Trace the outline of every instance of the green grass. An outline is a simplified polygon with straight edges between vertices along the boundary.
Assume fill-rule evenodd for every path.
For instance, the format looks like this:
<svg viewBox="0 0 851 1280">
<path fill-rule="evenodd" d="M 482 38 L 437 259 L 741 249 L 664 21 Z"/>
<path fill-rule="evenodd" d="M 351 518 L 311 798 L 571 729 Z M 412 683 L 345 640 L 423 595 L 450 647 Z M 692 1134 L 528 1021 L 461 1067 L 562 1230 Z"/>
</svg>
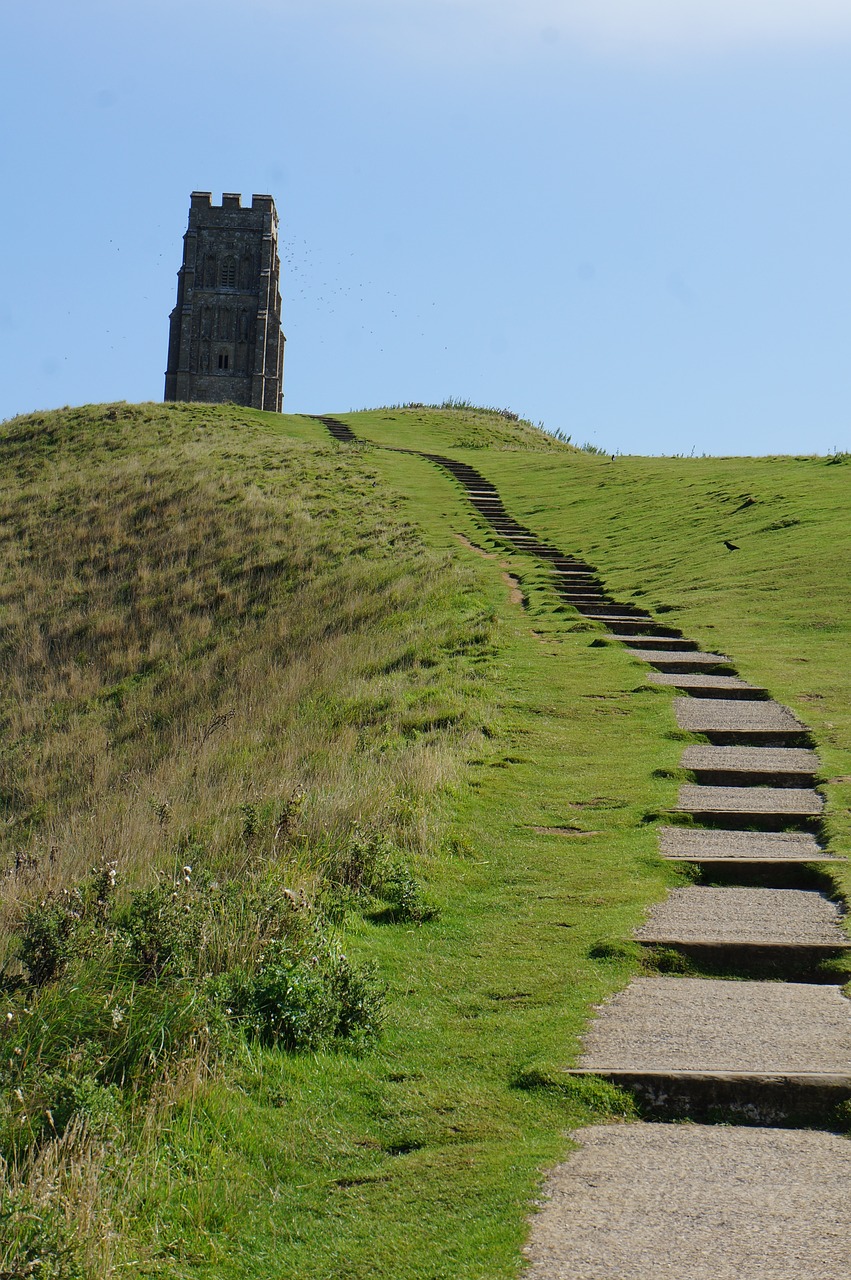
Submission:
<svg viewBox="0 0 851 1280">
<path fill-rule="evenodd" d="M 470 463 L 497 485 L 510 513 L 565 550 L 585 557 L 598 568 L 615 595 L 656 612 L 707 647 L 732 655 L 744 677 L 764 685 L 813 729 L 823 764 L 823 783 L 827 799 L 826 832 L 837 851 L 851 851 L 851 703 L 851 615 L 845 587 L 851 577 L 849 457 L 662 458 L 594 456 L 554 442 L 548 449 L 524 447 L 521 461 L 498 439 L 488 446 L 486 421 L 480 427 L 474 449 L 459 447 L 461 432 L 452 412 L 396 410 L 341 416 L 365 439 L 393 446 L 401 437 L 408 446 L 447 454 Z M 723 540 L 732 540 L 741 549 L 728 553 Z"/>
<path fill-rule="evenodd" d="M 333 443 L 318 422 L 231 408 L 146 406 L 75 410 L 6 423 L 4 513 L 11 531 L 4 590 L 7 741 L 22 744 L 5 764 L 10 830 L 5 921 L 12 964 L 22 905 L 75 879 L 102 855 L 123 851 L 125 895 L 174 864 L 188 832 L 203 849 L 212 875 L 299 886 L 329 912 L 328 925 L 353 963 L 374 962 L 385 990 L 384 1031 L 375 1043 L 293 1054 L 245 1040 L 241 1051 L 174 1061 L 142 1104 L 75 1121 L 8 1172 L 7 1193 L 19 1242 L 40 1230 L 58 1259 L 71 1237 L 84 1274 L 222 1278 L 299 1276 L 309 1280 L 492 1280 L 519 1275 L 526 1220 L 547 1164 L 565 1155 L 571 1126 L 632 1110 L 617 1090 L 563 1078 L 592 1005 L 624 985 L 641 962 L 629 932 L 678 875 L 658 859 L 652 816 L 674 801 L 680 744 L 666 691 L 645 687 L 638 664 L 552 596 L 542 567 L 497 547 L 448 477 L 411 454 Z M 827 768 L 847 771 L 842 613 L 836 601 L 844 465 L 815 461 L 603 459 L 574 450 L 501 415 L 459 408 L 391 410 L 343 417 L 372 441 L 464 457 L 499 486 L 511 511 L 564 546 L 594 559 L 620 593 L 681 610 L 686 631 L 732 651 L 747 676 L 762 678 L 814 726 Z M 422 923 L 400 917 L 379 894 L 350 894 L 341 871 L 360 823 L 389 839 L 439 915 Z M 764 500 L 758 477 L 793 505 L 762 520 L 801 519 L 751 543 L 741 522 Z M 829 786 L 831 831 L 843 840 L 842 783 Z M 299 817 L 276 843 L 276 819 L 298 787 Z M 718 493 L 731 506 L 740 489 L 758 498 L 728 526 Z M 812 601 L 838 614 L 834 631 L 809 626 Z M 811 657 L 798 702 L 791 656 Z M 27 657 L 38 636 L 51 638 L 51 662 Z M 511 602 L 506 567 L 522 584 L 527 606 Z M 801 603 L 801 564 L 821 548 Z M 169 500 L 152 516 L 148 476 Z M 742 553 L 714 552 L 717 537 L 740 540 Z M 92 768 L 71 769 L 88 742 Z M 807 624 L 813 652 L 800 653 Z"/>
</svg>

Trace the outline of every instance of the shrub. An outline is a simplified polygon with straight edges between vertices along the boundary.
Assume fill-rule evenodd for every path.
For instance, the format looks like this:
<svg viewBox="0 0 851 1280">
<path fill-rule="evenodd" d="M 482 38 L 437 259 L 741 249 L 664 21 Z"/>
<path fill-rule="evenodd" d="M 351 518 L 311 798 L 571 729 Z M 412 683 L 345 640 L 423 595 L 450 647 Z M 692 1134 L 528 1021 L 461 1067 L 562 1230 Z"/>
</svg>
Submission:
<svg viewBox="0 0 851 1280">
<path fill-rule="evenodd" d="M 65 895 L 61 898 L 43 901 L 39 904 L 27 907 L 22 918 L 20 929 L 19 959 L 32 986 L 41 986 L 56 977 L 66 964 L 72 952 L 71 943 L 76 925 L 80 918 Z"/>
<path fill-rule="evenodd" d="M 404 861 L 391 862 L 377 888 L 378 894 L 390 903 L 390 910 L 386 914 L 389 918 L 401 922 L 423 923 L 437 919 L 440 913 L 439 908 L 425 898 L 421 885 Z"/>
<path fill-rule="evenodd" d="M 138 968 L 142 981 L 153 981 L 168 976 L 175 977 L 186 976 L 193 967 L 197 967 L 197 957 L 202 937 L 202 912 L 197 892 L 190 890 L 189 880 L 185 880 L 184 885 L 188 892 L 181 892 L 181 886 L 159 885 L 151 889 L 135 893 L 118 921 L 128 961 Z"/>
<path fill-rule="evenodd" d="M 345 1039 L 366 1039 L 375 1035 L 380 1027 L 383 997 L 371 969 L 356 967 L 317 932 L 315 952 L 301 955 L 285 943 L 273 943 L 254 973 L 239 971 L 224 975 L 216 987 L 217 998 L 227 1014 L 240 1024 L 250 1036 L 265 1045 L 294 1050 L 323 1048 Z"/>
<path fill-rule="evenodd" d="M 325 869 L 325 891 L 322 901 L 331 914 L 338 917 L 350 906 L 360 906 L 383 902 L 387 905 L 380 915 L 387 921 L 423 923 L 439 917 L 439 908 L 428 902 L 407 858 L 384 833 L 355 826 L 345 843 L 333 853 Z"/>
<path fill-rule="evenodd" d="M 351 965 L 309 901 L 271 879 L 219 887 L 201 877 L 194 882 L 187 864 L 180 880 L 131 893 L 123 904 L 109 902 L 115 879 L 95 873 L 82 885 L 48 903 L 32 904 L 23 912 L 19 956 L 24 973 L 8 982 L 0 1014 L 0 1148 L 15 1155 L 63 1133 L 73 1118 L 83 1116 L 98 1130 L 114 1122 L 125 1101 L 146 1096 L 171 1065 L 192 1056 L 205 1066 L 238 1049 L 237 1028 L 266 1045 L 293 1051 L 366 1040 L 379 1030 L 383 997 L 372 970 Z"/>
<path fill-rule="evenodd" d="M 89 938 L 96 936 L 98 926 L 103 926 L 108 914 L 110 900 L 116 885 L 116 866 L 113 861 L 92 870 L 89 879 L 73 889 L 51 894 L 37 903 L 27 904 L 20 919 L 18 959 L 31 986 L 41 986 L 57 977 L 73 956 L 81 954 L 80 926 L 85 923 L 96 927 L 89 930 Z"/>
</svg>

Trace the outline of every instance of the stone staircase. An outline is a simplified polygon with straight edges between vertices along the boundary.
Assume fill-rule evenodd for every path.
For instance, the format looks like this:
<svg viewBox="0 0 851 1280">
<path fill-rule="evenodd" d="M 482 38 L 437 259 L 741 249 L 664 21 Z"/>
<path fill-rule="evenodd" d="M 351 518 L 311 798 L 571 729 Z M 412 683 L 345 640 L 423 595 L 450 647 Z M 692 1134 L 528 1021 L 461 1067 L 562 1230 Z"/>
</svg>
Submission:
<svg viewBox="0 0 851 1280">
<path fill-rule="evenodd" d="M 675 689 L 673 712 L 678 727 L 705 740 L 685 748 L 680 765 L 686 775 L 668 823 L 659 828 L 660 857 L 693 865 L 702 883 L 673 890 L 633 935 L 652 954 L 679 955 L 690 976 L 640 977 L 598 1009 L 570 1075 L 601 1077 L 634 1092 L 649 1123 L 592 1127 L 574 1134 L 580 1150 L 549 1175 L 546 1201 L 533 1221 L 527 1252 L 533 1280 L 851 1280 L 851 1142 L 827 1131 L 851 1099 L 851 1007 L 829 966 L 851 946 L 840 907 L 819 889 L 818 867 L 842 859 L 822 848 L 819 837 L 823 800 L 815 785 L 819 766 L 808 729 L 790 711 L 738 676 L 729 656 L 709 652 L 637 606 L 612 599 L 593 566 L 547 543 L 509 516 L 494 485 L 465 463 L 427 452 L 422 455 L 457 479 L 484 523 L 513 549 L 549 563 L 555 592 L 581 615 L 602 625 L 648 667 L 647 682 Z M 345 424 L 322 418 L 330 433 L 340 440 L 357 439 Z"/>
</svg>

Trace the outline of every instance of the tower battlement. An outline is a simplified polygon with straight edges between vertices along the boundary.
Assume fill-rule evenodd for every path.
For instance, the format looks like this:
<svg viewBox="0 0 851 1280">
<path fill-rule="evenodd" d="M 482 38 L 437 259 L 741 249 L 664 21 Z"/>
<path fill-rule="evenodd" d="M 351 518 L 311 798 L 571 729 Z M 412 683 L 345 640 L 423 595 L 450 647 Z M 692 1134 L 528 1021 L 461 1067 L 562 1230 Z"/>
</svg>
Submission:
<svg viewBox="0 0 851 1280">
<path fill-rule="evenodd" d="M 279 260 L 277 248 L 278 216 L 272 196 L 253 194 L 250 206 L 243 206 L 240 193 L 223 193 L 221 205 L 213 205 L 211 192 L 193 191 L 191 197 L 183 260 L 178 276 L 177 305 L 171 314 L 168 364 L 164 399 L 221 403 L 227 401 L 280 412 L 282 401 L 284 338 L 280 328 Z"/>
<path fill-rule="evenodd" d="M 273 196 L 265 194 L 252 194 L 250 206 L 243 206 L 241 193 L 223 193 L 221 205 L 213 205 L 211 192 L 193 191 L 190 197 L 190 210 L 201 210 L 211 212 L 219 209 L 259 211 L 272 214 L 277 222 L 277 216 Z"/>
</svg>

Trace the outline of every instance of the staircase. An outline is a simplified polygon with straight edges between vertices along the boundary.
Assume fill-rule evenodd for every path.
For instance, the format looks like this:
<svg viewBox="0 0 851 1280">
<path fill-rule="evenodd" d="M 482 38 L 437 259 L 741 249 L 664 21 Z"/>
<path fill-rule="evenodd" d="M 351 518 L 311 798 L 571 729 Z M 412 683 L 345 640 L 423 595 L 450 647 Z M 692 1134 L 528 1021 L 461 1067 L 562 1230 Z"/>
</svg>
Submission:
<svg viewBox="0 0 851 1280">
<path fill-rule="evenodd" d="M 580 1149 L 549 1175 L 546 1202 L 533 1222 L 527 1250 L 532 1280 L 851 1280 L 851 1142 L 827 1131 L 851 1103 L 851 1004 L 842 994 L 835 961 L 851 948 L 840 906 L 823 891 L 820 867 L 839 860 L 819 840 L 823 801 L 816 786 L 819 764 L 808 729 L 784 706 L 738 676 L 730 656 L 709 652 L 637 606 L 612 599 L 594 567 L 539 538 L 508 513 L 494 485 L 466 463 L 431 453 L 422 455 L 456 479 L 483 522 L 510 548 L 548 564 L 555 592 L 581 615 L 602 625 L 646 665 L 648 682 L 673 688 L 676 725 L 703 740 L 685 748 L 680 765 L 686 776 L 667 822 L 659 828 L 660 857 L 693 865 L 698 883 L 673 890 L 633 935 L 666 972 L 636 979 L 597 1011 L 571 1075 L 601 1077 L 635 1094 L 645 1123 L 591 1127 L 573 1135 Z M 357 440 L 348 427 L 332 418 L 319 419 L 338 441 Z"/>
</svg>

